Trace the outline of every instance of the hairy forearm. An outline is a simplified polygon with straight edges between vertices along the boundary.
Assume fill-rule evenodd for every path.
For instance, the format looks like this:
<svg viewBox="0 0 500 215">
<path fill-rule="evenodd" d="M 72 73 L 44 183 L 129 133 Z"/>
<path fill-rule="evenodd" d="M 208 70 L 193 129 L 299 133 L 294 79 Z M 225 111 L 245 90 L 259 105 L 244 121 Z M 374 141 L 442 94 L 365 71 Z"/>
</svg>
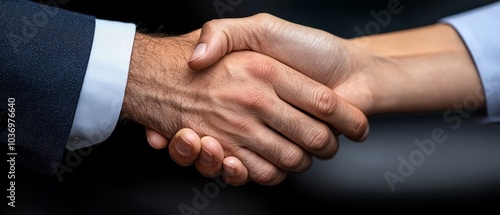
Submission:
<svg viewBox="0 0 500 215">
<path fill-rule="evenodd" d="M 379 89 L 374 89 L 375 95 L 374 113 L 417 112 L 440 111 L 462 105 L 473 97 L 479 104 L 478 108 L 484 108 L 485 104 L 481 83 L 473 61 L 460 37 L 452 27 L 444 24 L 438 24 L 419 28 L 353 39 L 358 44 L 366 45 L 361 48 L 373 54 L 373 61 L 375 65 L 371 73 Z"/>
<path fill-rule="evenodd" d="M 193 31 L 193 33 L 181 36 L 172 37 L 160 36 L 156 36 L 137 33 L 134 42 L 131 59 L 128 79 L 125 96 L 122 108 L 122 118 L 126 118 L 150 127 L 156 130 L 164 132 L 166 136 L 171 137 L 176 131 L 180 129 L 180 115 L 181 103 L 178 86 L 185 82 L 190 71 L 187 65 L 187 61 L 195 45 L 196 40 L 199 33 Z M 156 110 L 162 114 L 154 114 L 152 110 Z M 165 103 L 160 103 L 157 101 L 169 101 Z M 171 128 L 165 131 L 160 128 Z M 158 122 L 164 123 L 160 126 Z"/>
</svg>

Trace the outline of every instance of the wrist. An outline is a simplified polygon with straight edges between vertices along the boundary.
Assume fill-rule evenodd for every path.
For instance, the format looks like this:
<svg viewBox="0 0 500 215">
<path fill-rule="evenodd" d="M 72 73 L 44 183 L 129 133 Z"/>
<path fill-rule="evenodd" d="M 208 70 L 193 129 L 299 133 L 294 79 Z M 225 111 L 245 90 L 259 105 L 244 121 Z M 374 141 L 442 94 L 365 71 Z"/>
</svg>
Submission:
<svg viewBox="0 0 500 215">
<path fill-rule="evenodd" d="M 367 105 L 366 112 L 367 116 L 387 113 L 396 111 L 401 101 L 399 94 L 401 85 L 399 87 L 401 73 L 394 72 L 396 71 L 402 71 L 401 65 L 399 65 L 398 61 L 386 56 L 377 55 L 369 51 L 365 59 L 367 62 L 364 68 L 364 73 L 368 82 L 367 86 L 371 94 L 369 102 Z"/>
<path fill-rule="evenodd" d="M 156 36 L 137 33 L 134 42 L 129 70 L 129 74 L 121 114 L 123 119 L 128 119 L 161 132 L 169 138 L 180 128 L 180 108 L 182 101 L 182 93 L 180 88 L 185 82 L 189 80 L 189 69 L 186 64 L 197 40 L 194 33 L 181 36 L 171 37 Z"/>
<path fill-rule="evenodd" d="M 346 90 L 343 89 L 337 93 L 359 108 L 366 116 L 371 116 L 386 112 L 394 103 L 394 98 L 391 94 L 390 87 L 387 83 L 389 79 L 395 78 L 388 73 L 396 70 L 397 64 L 398 63 L 385 56 L 382 56 L 364 47 L 360 47 L 361 41 L 365 42 L 366 38 L 355 38 L 347 40 L 347 47 L 350 47 L 347 56 L 351 56 L 352 59 L 347 60 L 346 62 L 350 62 L 348 69 L 350 78 L 353 85 L 348 85 Z"/>
</svg>

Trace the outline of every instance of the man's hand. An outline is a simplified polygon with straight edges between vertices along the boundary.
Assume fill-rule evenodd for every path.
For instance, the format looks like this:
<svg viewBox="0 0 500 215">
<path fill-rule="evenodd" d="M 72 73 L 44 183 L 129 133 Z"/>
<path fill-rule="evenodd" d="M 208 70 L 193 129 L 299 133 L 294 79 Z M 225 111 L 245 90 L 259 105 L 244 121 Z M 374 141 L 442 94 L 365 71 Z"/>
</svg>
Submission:
<svg viewBox="0 0 500 215">
<path fill-rule="evenodd" d="M 167 139 L 159 133 L 146 127 L 146 136 L 147 134 L 149 144 L 156 149 L 162 149 L 168 147 L 168 151 L 171 158 L 177 163 L 182 166 L 187 166 L 194 165 L 203 176 L 212 177 L 222 174 L 223 180 L 227 183 L 235 186 L 244 184 L 248 182 L 248 171 L 238 158 L 231 156 L 224 157 L 224 153 L 222 147 L 218 141 L 211 137 L 207 136 L 201 138 L 193 130 L 186 128 L 179 130 L 170 141 L 169 144 Z"/>
<path fill-rule="evenodd" d="M 249 50 L 256 51 L 274 58 L 333 89 L 367 114 L 372 114 L 371 108 L 373 103 L 372 94 L 368 86 L 372 85 L 362 71 L 372 57 L 358 50 L 346 41 L 321 30 L 307 27 L 288 22 L 268 14 L 259 14 L 248 18 L 212 20 L 203 26 L 199 43 L 188 64 L 192 69 L 199 70 L 205 69 L 227 54 L 234 51 Z M 319 118 L 329 123 L 331 128 L 339 134 L 343 134 L 352 140 L 363 141 L 369 133 L 368 123 L 354 111 L 353 106 L 345 102 L 342 98 L 337 97 L 337 102 L 335 110 Z M 240 181 L 244 175 L 246 167 L 237 162 L 234 157 L 230 157 L 234 168 L 238 169 L 242 175 L 234 174 L 229 174 L 223 171 L 223 176 L 226 181 Z M 224 165 L 230 162 L 222 162 L 218 160 L 211 163 L 206 163 L 202 166 L 197 164 L 197 169 L 203 174 L 208 171 L 214 172 L 218 169 L 230 169 Z M 222 153 L 215 151 L 216 147 L 211 147 L 211 154 Z M 148 134 L 159 136 L 152 131 Z M 177 147 L 170 151 L 180 151 Z M 361 128 L 356 131 L 353 127 Z"/>
<path fill-rule="evenodd" d="M 138 34 L 135 40 L 129 77 L 122 111 L 124 116 L 142 124 L 170 138 L 181 128 L 191 128 L 201 136 L 210 136 L 218 140 L 224 151 L 224 156 L 235 156 L 248 170 L 249 180 L 262 184 L 273 185 L 283 181 L 287 171 L 302 172 L 311 165 L 311 154 L 320 158 L 331 158 L 338 148 L 336 135 L 321 120 L 333 125 L 348 121 L 345 131 L 358 138 L 362 137 L 366 129 L 367 120 L 361 111 L 345 102 L 330 89 L 272 58 L 253 52 L 236 52 L 227 55 L 216 63 L 202 71 L 193 71 L 186 66 L 199 35 L 197 31 L 182 37 L 164 38 Z M 335 113 L 346 113 L 344 117 L 331 117 Z"/>
</svg>

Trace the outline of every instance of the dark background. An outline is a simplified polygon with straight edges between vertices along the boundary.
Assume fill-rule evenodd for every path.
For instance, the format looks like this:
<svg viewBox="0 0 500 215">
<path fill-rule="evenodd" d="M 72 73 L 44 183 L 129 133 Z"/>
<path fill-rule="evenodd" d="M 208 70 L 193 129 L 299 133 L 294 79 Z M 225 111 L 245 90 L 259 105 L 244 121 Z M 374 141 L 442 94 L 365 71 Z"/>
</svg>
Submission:
<svg viewBox="0 0 500 215">
<path fill-rule="evenodd" d="M 181 214 L 179 206 L 183 204 L 193 208 L 193 214 L 281 214 L 304 211 L 308 214 L 321 213 L 333 214 L 342 211 L 350 213 L 372 214 L 377 213 L 423 213 L 428 214 L 450 212 L 500 212 L 500 124 L 481 124 L 484 112 L 473 112 L 471 116 L 463 119 L 463 124 L 455 129 L 443 119 L 443 113 L 392 115 L 370 117 L 371 133 L 369 139 L 362 143 L 354 143 L 342 137 L 339 153 L 332 159 L 325 161 L 316 160 L 310 170 L 301 174 L 292 174 L 281 184 L 271 187 L 251 183 L 240 187 L 233 187 L 217 184 L 216 180 L 203 177 L 192 167 L 181 167 L 171 161 L 166 150 L 156 151 L 147 145 L 142 126 L 129 122 L 120 124 L 110 138 L 105 142 L 81 152 L 65 154 L 65 165 L 71 166 L 72 172 L 63 174 L 61 178 L 43 176 L 17 167 L 16 182 L 16 209 L 5 211 L 9 214 Z M 217 18 L 241 17 L 266 12 L 297 23 L 323 29 L 339 36 L 348 38 L 355 36 L 354 27 L 362 28 L 374 19 L 369 12 L 386 9 L 388 0 L 322 1 L 317 0 L 297 1 L 230 0 L 142 1 L 69 0 L 62 8 L 89 14 L 101 18 L 136 23 L 139 28 L 147 32 L 160 32 L 174 35 L 185 33 L 200 27 L 204 22 Z M 460 1 L 445 0 L 437 1 L 401 0 L 403 12 L 392 16 L 389 25 L 381 28 L 382 33 L 436 23 L 441 18 L 493 2 L 492 0 Z M 444 143 L 436 145 L 435 152 L 426 158 L 403 183 L 395 184 L 396 190 L 391 192 L 383 175 L 387 170 L 396 173 L 400 163 L 399 156 L 407 157 L 418 148 L 413 141 L 429 138 L 435 128 L 444 130 L 448 138 Z M 231 9 L 219 16 L 212 2 L 224 3 Z M 208 193 L 207 199 L 199 198 L 198 191 Z"/>
</svg>

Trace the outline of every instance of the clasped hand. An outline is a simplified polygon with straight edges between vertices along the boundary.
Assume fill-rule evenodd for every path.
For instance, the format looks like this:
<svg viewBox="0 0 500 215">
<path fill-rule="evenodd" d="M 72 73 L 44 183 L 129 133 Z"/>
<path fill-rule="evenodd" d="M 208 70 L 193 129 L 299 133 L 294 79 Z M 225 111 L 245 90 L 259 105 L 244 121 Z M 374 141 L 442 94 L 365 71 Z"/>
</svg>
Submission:
<svg viewBox="0 0 500 215">
<path fill-rule="evenodd" d="M 152 94 L 143 102 L 151 105 L 142 106 L 126 100 L 123 104 L 133 104 L 125 107 L 125 111 L 138 108 L 135 115 L 130 113 L 129 117 L 145 125 L 149 144 L 158 149 L 168 147 L 170 155 L 180 165 L 186 166 L 194 164 L 200 173 L 210 178 L 222 172 L 222 176 L 227 183 L 237 186 L 253 181 L 264 185 L 274 185 L 283 181 L 288 171 L 303 172 L 311 166 L 312 156 L 322 159 L 332 158 L 338 149 L 338 134 L 355 141 L 363 141 L 368 135 L 368 122 L 366 115 L 372 111 L 373 101 L 366 70 L 374 60 L 373 56 L 363 52 L 350 42 L 323 31 L 288 22 L 268 14 L 259 14 L 248 18 L 214 20 L 206 23 L 203 28 L 182 36 L 176 42 L 171 38 L 149 38 L 144 40 L 151 44 L 135 48 L 132 59 L 141 59 L 132 63 L 131 76 L 134 81 L 134 73 L 148 82 L 132 82 L 127 90 L 128 97 L 137 98 L 139 94 Z M 173 43 L 179 47 L 186 47 L 184 56 L 173 56 L 166 51 Z M 175 58 L 177 63 L 160 63 L 160 67 L 150 67 L 148 62 L 155 60 L 161 62 Z M 134 58 L 134 54 L 139 55 L 146 52 L 144 46 L 158 52 L 139 58 Z"/>
</svg>

